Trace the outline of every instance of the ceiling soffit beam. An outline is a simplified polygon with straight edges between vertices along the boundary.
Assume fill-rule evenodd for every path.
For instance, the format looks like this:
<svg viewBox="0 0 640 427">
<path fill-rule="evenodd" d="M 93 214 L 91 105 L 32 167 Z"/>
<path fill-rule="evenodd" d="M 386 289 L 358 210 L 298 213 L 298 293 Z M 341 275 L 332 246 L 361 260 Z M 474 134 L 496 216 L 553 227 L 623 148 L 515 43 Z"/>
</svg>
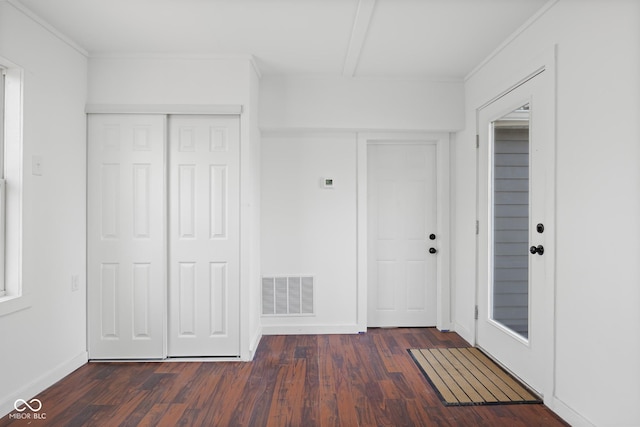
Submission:
<svg viewBox="0 0 640 427">
<path fill-rule="evenodd" d="M 343 69 L 343 76 L 348 77 L 353 77 L 357 68 L 362 50 L 363 50 L 366 37 L 371 22 L 376 0 L 359 0 L 358 7 L 354 21 L 349 45 L 345 59 Z"/>
</svg>

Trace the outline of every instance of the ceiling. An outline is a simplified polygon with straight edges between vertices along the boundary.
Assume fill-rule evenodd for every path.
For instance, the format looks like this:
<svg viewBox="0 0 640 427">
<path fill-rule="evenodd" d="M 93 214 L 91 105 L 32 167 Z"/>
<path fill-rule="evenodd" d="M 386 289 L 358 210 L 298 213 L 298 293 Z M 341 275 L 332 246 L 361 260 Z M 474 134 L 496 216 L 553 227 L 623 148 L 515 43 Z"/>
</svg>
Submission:
<svg viewBox="0 0 640 427">
<path fill-rule="evenodd" d="M 446 79 L 462 79 L 507 38 L 546 4 L 548 0 L 9 0 L 12 4 L 26 8 L 92 55 L 120 53 L 133 54 L 202 55 L 253 54 L 263 74 L 289 74 Z"/>
</svg>

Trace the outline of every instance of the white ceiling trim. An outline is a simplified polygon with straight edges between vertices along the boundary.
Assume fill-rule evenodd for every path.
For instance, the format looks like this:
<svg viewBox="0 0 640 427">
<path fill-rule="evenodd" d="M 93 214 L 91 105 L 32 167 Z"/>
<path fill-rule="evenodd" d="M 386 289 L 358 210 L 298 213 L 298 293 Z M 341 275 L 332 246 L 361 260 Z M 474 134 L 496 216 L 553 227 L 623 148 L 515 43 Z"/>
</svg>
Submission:
<svg viewBox="0 0 640 427">
<path fill-rule="evenodd" d="M 357 68 L 362 50 L 363 50 L 367 34 L 375 6 L 375 0 L 359 0 L 358 8 L 355 17 L 348 49 L 343 68 L 343 76 L 348 77 L 353 77 Z"/>
<path fill-rule="evenodd" d="M 87 58 L 89 54 L 85 49 L 63 34 L 32 11 L 24 5 L 18 0 L 6 0 L 6 2 L 30 19 L 72 48 Z"/>
<path fill-rule="evenodd" d="M 254 55 L 249 55 L 250 59 L 249 60 L 259 80 L 260 79 L 262 78 L 262 72 L 256 59 Z"/>
<path fill-rule="evenodd" d="M 514 32 L 506 39 L 490 54 L 467 74 L 464 79 L 465 82 L 478 72 L 488 63 L 523 33 L 528 28 L 544 15 L 547 11 L 553 7 L 559 0 L 548 0 L 538 11 Z"/>
</svg>

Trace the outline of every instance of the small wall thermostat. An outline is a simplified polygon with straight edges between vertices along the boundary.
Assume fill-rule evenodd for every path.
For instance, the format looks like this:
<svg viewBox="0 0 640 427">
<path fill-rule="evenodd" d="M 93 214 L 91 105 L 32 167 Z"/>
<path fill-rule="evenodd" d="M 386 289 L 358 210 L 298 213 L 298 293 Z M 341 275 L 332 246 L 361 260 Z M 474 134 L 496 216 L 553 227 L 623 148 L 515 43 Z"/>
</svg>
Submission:
<svg viewBox="0 0 640 427">
<path fill-rule="evenodd" d="M 335 183 L 333 178 L 323 178 L 321 179 L 322 187 L 325 188 L 329 189 L 334 188 L 334 183 Z"/>
</svg>

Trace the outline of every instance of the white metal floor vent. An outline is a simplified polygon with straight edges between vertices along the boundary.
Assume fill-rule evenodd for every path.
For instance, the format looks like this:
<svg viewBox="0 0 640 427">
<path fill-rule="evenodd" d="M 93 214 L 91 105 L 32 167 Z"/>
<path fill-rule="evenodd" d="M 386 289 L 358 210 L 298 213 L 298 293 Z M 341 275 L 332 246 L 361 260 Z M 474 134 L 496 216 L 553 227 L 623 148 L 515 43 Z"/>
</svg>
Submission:
<svg viewBox="0 0 640 427">
<path fill-rule="evenodd" d="M 291 277 L 262 277 L 262 314 L 276 316 L 299 315 L 305 315 L 314 314 L 314 278 L 311 276 L 295 276 Z"/>
</svg>

